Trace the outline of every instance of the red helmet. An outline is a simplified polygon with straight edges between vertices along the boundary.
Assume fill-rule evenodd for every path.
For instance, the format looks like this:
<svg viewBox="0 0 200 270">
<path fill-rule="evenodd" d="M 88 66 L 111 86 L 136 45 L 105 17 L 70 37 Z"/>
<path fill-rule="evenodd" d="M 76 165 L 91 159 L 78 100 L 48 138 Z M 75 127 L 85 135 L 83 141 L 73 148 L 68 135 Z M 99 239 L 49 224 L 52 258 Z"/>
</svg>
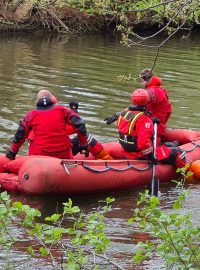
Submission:
<svg viewBox="0 0 200 270">
<path fill-rule="evenodd" d="M 144 106 L 148 103 L 149 99 L 149 97 L 148 92 L 144 89 L 137 89 L 134 91 L 133 92 L 131 96 L 131 100 L 133 104 L 133 105 Z"/>
</svg>

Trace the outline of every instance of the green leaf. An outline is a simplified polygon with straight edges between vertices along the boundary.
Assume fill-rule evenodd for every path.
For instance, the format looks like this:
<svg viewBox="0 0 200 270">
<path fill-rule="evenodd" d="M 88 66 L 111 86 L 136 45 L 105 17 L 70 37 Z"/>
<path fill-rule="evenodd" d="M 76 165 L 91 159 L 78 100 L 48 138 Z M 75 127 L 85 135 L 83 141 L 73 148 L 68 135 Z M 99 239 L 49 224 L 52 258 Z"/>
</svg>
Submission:
<svg viewBox="0 0 200 270">
<path fill-rule="evenodd" d="M 175 203 L 173 205 L 173 209 L 176 209 L 177 210 L 181 208 L 181 205 L 179 201 L 175 201 Z"/>
<path fill-rule="evenodd" d="M 79 265 L 76 263 L 70 262 L 72 263 L 68 263 L 67 266 L 67 270 L 80 270 L 81 269 Z"/>
<path fill-rule="evenodd" d="M 128 224 L 130 224 L 134 222 L 134 218 L 133 217 L 128 219 Z"/>
<path fill-rule="evenodd" d="M 10 197 L 7 192 L 8 191 L 5 191 L 1 193 L 0 196 L 1 200 L 6 201 L 7 201 L 11 198 Z"/>
<path fill-rule="evenodd" d="M 50 221 L 54 222 L 58 221 L 61 216 L 60 214 L 53 214 L 51 217 L 47 217 L 46 216 L 45 221 Z"/>
<path fill-rule="evenodd" d="M 14 202 L 13 205 L 13 207 L 18 209 L 21 210 L 22 208 L 22 203 L 20 202 Z"/>
<path fill-rule="evenodd" d="M 43 247 L 41 247 L 40 246 L 39 251 L 42 256 L 47 256 L 49 253 L 48 249 Z"/>
<path fill-rule="evenodd" d="M 34 250 L 32 246 L 28 246 L 27 250 L 30 255 L 34 256 L 35 254 Z"/>
</svg>

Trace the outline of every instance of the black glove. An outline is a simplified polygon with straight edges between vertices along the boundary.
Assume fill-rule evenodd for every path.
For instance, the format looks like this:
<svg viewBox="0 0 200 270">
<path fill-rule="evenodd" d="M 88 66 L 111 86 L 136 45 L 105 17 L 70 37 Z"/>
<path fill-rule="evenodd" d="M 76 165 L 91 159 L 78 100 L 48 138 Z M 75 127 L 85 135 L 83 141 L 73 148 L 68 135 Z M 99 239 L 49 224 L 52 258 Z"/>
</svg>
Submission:
<svg viewBox="0 0 200 270">
<path fill-rule="evenodd" d="M 154 124 L 156 124 L 154 123 L 159 124 L 160 123 L 160 119 L 156 117 L 152 118 L 153 125 Z"/>
<path fill-rule="evenodd" d="M 71 110 L 72 109 L 75 113 L 79 113 L 78 112 L 79 103 L 76 101 L 73 101 L 69 102 L 69 106 Z"/>
<path fill-rule="evenodd" d="M 106 124 L 109 125 L 114 122 L 118 119 L 118 115 L 116 114 L 114 114 L 114 115 L 108 118 L 105 118 L 104 121 L 106 121 Z"/>
<path fill-rule="evenodd" d="M 81 146 L 80 147 L 80 153 L 85 155 L 85 157 L 88 157 L 89 156 L 89 152 L 88 145 L 83 145 Z"/>
<path fill-rule="evenodd" d="M 16 153 L 15 153 L 9 149 L 6 151 L 6 157 L 10 159 L 10 160 L 14 160 L 16 156 Z"/>
<path fill-rule="evenodd" d="M 158 162 L 157 158 L 154 157 L 153 153 L 149 153 L 151 154 L 147 154 L 149 155 L 147 156 L 149 160 L 150 160 L 153 165 L 156 165 Z"/>
</svg>

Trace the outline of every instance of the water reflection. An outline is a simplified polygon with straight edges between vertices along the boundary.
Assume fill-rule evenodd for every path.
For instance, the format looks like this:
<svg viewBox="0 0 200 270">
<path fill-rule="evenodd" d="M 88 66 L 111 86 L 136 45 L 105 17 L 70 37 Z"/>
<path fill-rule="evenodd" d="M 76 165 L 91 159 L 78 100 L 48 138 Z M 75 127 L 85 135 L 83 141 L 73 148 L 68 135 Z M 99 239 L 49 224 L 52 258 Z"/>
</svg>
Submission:
<svg viewBox="0 0 200 270">
<path fill-rule="evenodd" d="M 89 131 L 102 141 L 107 141 L 115 139 L 117 134 L 114 126 L 106 126 L 102 119 L 129 105 L 129 97 L 132 90 L 141 86 L 138 81 L 133 81 L 123 84 L 116 79 L 119 74 L 132 74 L 137 77 L 141 69 L 152 65 L 155 51 L 145 48 L 127 48 L 122 46 L 116 38 L 95 36 L 78 38 L 73 40 L 43 37 L 27 36 L 5 36 L 0 39 L 0 94 L 1 98 L 0 129 L 0 151 L 4 152 L 10 142 L 19 121 L 29 109 L 35 105 L 35 95 L 39 88 L 44 87 L 49 88 L 57 98 L 60 103 L 67 105 L 70 99 L 80 100 L 80 113 L 86 119 Z M 200 56 L 200 37 L 193 35 L 187 40 L 173 39 L 161 51 L 155 70 L 163 79 L 164 85 L 169 91 L 169 95 L 173 105 L 173 113 L 168 126 L 200 129 L 199 118 L 200 113 L 198 103 L 200 79 L 197 72 L 200 68 L 199 60 Z M 144 189 L 138 189 L 106 194 L 73 197 L 74 204 L 84 209 L 85 213 L 89 213 L 99 207 L 98 200 L 103 200 L 108 196 L 116 198 L 113 209 L 106 215 L 110 239 L 115 243 L 111 251 L 113 258 L 117 258 L 123 266 L 125 260 L 131 258 L 135 242 L 146 236 L 137 232 L 133 225 L 128 225 L 127 221 L 136 205 L 138 193 Z M 62 203 L 67 201 L 67 197 L 53 196 L 40 197 L 36 196 L 30 197 L 18 194 L 13 194 L 12 199 L 21 201 L 39 209 L 44 217 L 62 209 Z M 198 216 L 199 186 L 190 184 L 191 194 L 186 203 L 186 207 L 195 218 L 195 222 L 199 222 Z M 179 194 L 171 183 L 161 187 L 162 197 L 162 207 L 168 210 Z M 152 268 L 143 269 L 161 269 L 161 263 L 156 265 L 152 262 Z M 125 269 L 133 269 L 129 262 Z M 26 153 L 26 145 L 21 150 Z"/>
</svg>

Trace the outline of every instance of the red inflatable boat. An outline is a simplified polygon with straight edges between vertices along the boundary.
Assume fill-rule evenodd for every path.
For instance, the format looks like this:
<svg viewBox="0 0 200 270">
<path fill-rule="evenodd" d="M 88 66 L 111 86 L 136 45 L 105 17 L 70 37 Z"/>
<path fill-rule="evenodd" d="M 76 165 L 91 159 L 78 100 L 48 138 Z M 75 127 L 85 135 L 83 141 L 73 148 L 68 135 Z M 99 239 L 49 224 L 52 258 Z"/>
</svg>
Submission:
<svg viewBox="0 0 200 270">
<path fill-rule="evenodd" d="M 0 180 L 1 188 L 8 191 L 22 192 L 30 194 L 76 194 L 104 192 L 131 188 L 135 188 L 148 185 L 151 180 L 152 172 L 152 167 L 147 161 L 129 160 L 111 160 L 107 161 L 90 159 L 80 160 L 83 155 L 77 155 L 74 160 L 61 160 L 56 158 L 40 156 L 18 156 L 15 160 L 11 161 L 4 156 L 6 155 L 0 155 Z M 180 147 L 186 151 L 188 162 L 191 162 L 200 159 L 200 131 L 187 130 L 181 129 L 173 129 L 166 132 L 165 141 L 171 141 L 178 140 L 181 145 Z M 156 165 L 156 174 L 162 183 L 172 180 L 177 178 L 175 167 L 171 165 L 161 164 Z M 104 143 L 104 145 L 111 155 L 115 156 L 119 146 L 117 142 Z"/>
</svg>

